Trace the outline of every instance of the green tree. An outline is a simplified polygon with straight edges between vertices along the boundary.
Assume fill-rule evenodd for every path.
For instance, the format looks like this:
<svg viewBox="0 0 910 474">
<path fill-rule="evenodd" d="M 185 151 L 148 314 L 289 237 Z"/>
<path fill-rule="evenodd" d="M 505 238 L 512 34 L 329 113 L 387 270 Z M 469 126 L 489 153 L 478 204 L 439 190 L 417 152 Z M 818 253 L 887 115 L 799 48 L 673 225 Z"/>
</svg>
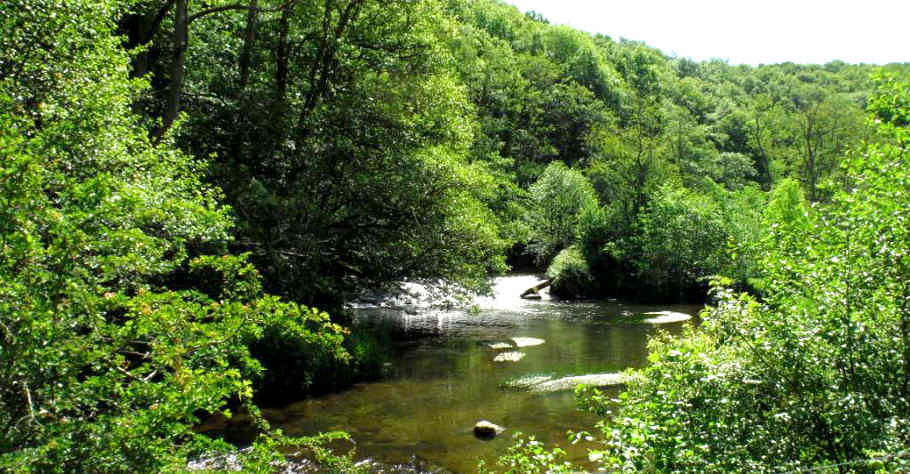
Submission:
<svg viewBox="0 0 910 474">
<path fill-rule="evenodd" d="M 180 145 L 197 156 L 214 156 L 210 180 L 222 187 L 238 218 L 237 251 L 248 251 L 266 277 L 266 289 L 308 303 L 339 304 L 349 290 L 402 278 L 445 277 L 480 286 L 489 273 L 503 270 L 501 230 L 489 205 L 495 204 L 490 167 L 467 159 L 474 135 L 474 109 L 463 86 L 455 79 L 449 46 L 455 26 L 443 15 L 441 1 L 387 2 L 353 0 L 333 2 L 286 2 L 262 11 L 251 57 L 260 65 L 247 81 L 240 81 L 236 51 L 223 62 L 222 44 L 239 44 L 233 37 L 244 37 L 248 23 L 241 12 L 235 12 L 233 21 L 203 23 L 195 37 L 207 40 L 196 47 L 185 95 L 189 119 L 177 138 Z"/>
<path fill-rule="evenodd" d="M 619 128 L 610 126 L 599 128 L 594 139 L 601 149 L 599 158 L 592 164 L 591 177 L 600 192 L 601 199 L 619 211 L 629 227 L 648 200 L 649 195 L 655 188 L 660 176 L 665 174 L 666 166 L 661 137 L 664 130 L 660 73 L 658 66 L 660 59 L 656 53 L 639 44 L 633 43 L 623 43 L 616 54 L 617 69 L 624 79 L 627 86 L 621 99 Z"/>
<path fill-rule="evenodd" d="M 529 247 L 536 256 L 539 262 L 547 262 L 561 250 L 570 246 L 575 240 L 575 234 L 579 216 L 585 209 L 597 206 L 597 196 L 587 179 L 579 172 L 569 168 L 561 162 L 554 162 L 548 166 L 541 177 L 531 187 L 527 218 L 531 232 L 531 241 Z"/>
<path fill-rule="evenodd" d="M 0 11 L 0 243 L 0 470 L 14 472 L 156 472 L 185 469 L 189 459 L 215 452 L 237 452 L 233 447 L 194 432 L 193 427 L 210 414 L 244 406 L 260 421 L 252 392 L 265 367 L 249 351 L 268 332 L 280 332 L 285 342 L 305 346 L 339 368 L 351 361 L 342 344 L 345 332 L 323 313 L 262 294 L 258 273 L 244 259 L 227 253 L 232 223 L 216 189 L 203 183 L 201 164 L 165 144 L 155 148 L 130 110 L 138 85 L 127 76 L 130 60 L 114 32 L 113 19 L 128 6 L 115 1 L 85 2 L 28 1 Z M 249 469 L 264 469 L 272 462 L 283 462 L 279 445 L 310 447 L 330 438 L 288 440 L 260 425 L 263 434 L 240 460 Z M 301 359 L 296 377 L 305 377 L 317 368 Z"/>
<path fill-rule="evenodd" d="M 854 185 L 833 195 L 829 203 L 809 212 L 793 181 L 779 186 L 766 214 L 770 227 L 760 255 L 767 282 L 761 304 L 752 297 L 721 290 L 719 305 L 706 312 L 700 331 L 690 330 L 681 338 L 660 337 L 651 344 L 650 364 L 622 397 L 622 415 L 600 423 L 608 445 L 602 457 L 611 469 L 714 472 L 731 471 L 775 472 L 798 469 L 899 470 L 905 468 L 908 404 L 910 301 L 906 218 L 910 203 L 910 178 L 906 166 L 906 106 L 910 83 L 884 78 L 870 108 L 879 124 L 877 141 L 852 155 L 844 168 Z M 595 408 L 608 409 L 595 392 L 592 402 Z"/>
<path fill-rule="evenodd" d="M 820 188 L 824 179 L 832 176 L 839 168 L 840 160 L 844 157 L 847 144 L 856 141 L 863 126 L 861 109 L 845 97 L 836 95 L 827 95 L 823 90 L 810 88 L 800 92 L 792 99 L 795 112 L 793 116 L 797 144 L 796 174 L 804 182 L 809 200 L 813 202 L 823 199 Z"/>
</svg>

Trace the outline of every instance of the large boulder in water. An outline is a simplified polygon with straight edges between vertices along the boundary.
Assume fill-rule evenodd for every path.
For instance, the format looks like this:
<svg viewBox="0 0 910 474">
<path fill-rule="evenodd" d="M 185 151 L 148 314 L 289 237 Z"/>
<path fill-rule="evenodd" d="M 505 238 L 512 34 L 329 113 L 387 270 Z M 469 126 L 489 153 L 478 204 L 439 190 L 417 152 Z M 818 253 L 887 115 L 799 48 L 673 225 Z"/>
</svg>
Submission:
<svg viewBox="0 0 910 474">
<path fill-rule="evenodd" d="M 504 428 L 485 420 L 483 420 L 476 423 L 473 429 L 474 436 L 481 439 L 491 439 L 500 434 L 506 429 Z"/>
<path fill-rule="evenodd" d="M 602 374 L 593 374 L 578 376 L 565 377 L 544 382 L 531 387 L 531 390 L 537 392 L 553 392 L 569 390 L 573 390 L 580 385 L 585 385 L 597 387 L 603 387 L 627 384 L 630 379 L 627 375 L 620 373 L 604 373 Z"/>
</svg>

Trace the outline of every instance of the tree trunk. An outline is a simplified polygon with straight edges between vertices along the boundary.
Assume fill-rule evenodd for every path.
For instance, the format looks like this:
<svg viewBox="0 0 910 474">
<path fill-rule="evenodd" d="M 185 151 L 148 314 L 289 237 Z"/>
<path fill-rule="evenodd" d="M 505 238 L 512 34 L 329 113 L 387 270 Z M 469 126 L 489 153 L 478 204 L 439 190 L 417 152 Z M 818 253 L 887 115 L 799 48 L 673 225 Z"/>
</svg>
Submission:
<svg viewBox="0 0 910 474">
<path fill-rule="evenodd" d="M 282 116 L 286 108 L 286 100 L 288 84 L 289 41 L 288 43 L 290 6 L 285 6 L 282 10 L 279 22 L 279 34 L 276 55 L 275 99 L 275 111 Z"/>
<path fill-rule="evenodd" d="M 309 89 L 305 103 L 298 119 L 298 131 L 297 140 L 301 142 L 306 139 L 310 131 L 306 124 L 310 115 L 328 92 L 331 81 L 334 77 L 338 64 L 338 43 L 348 30 L 351 23 L 357 19 L 365 0 L 350 0 L 344 9 L 340 9 L 338 23 L 332 29 L 332 14 L 335 4 L 334 0 L 325 0 L 322 33 L 316 58 L 309 73 Z"/>
<path fill-rule="evenodd" d="M 149 44 L 159 29 L 163 20 L 176 1 L 168 0 L 160 6 L 153 17 L 146 13 L 134 13 L 124 16 L 119 23 L 120 32 L 125 35 L 127 39 L 125 47 L 129 50 Z M 148 50 L 144 50 L 135 55 L 129 77 L 136 78 L 145 76 L 149 72 L 152 53 Z"/>
<path fill-rule="evenodd" d="M 258 24 L 258 0 L 250 0 L 243 47 L 239 60 L 240 77 L 238 86 L 238 96 L 245 89 L 249 79 L 249 72 L 253 48 L 256 37 Z"/>
<path fill-rule="evenodd" d="M 153 134 L 153 142 L 157 144 L 175 122 L 180 110 L 180 101 L 184 84 L 186 52 L 187 48 L 188 32 L 187 0 L 176 0 L 174 38 L 174 52 L 170 84 L 168 90 L 166 107 L 162 119 L 162 124 Z"/>
</svg>

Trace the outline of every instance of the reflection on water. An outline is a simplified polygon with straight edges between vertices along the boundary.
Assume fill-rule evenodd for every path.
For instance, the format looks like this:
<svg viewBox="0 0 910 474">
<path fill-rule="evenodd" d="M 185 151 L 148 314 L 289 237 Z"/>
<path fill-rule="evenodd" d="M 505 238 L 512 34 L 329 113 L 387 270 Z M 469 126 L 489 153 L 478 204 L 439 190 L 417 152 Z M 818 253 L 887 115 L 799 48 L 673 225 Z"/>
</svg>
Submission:
<svg viewBox="0 0 910 474">
<path fill-rule="evenodd" d="M 597 419 L 576 409 L 573 392 L 535 393 L 506 389 L 501 385 L 508 380 L 535 374 L 562 376 L 622 371 L 628 367 L 640 367 L 646 362 L 646 336 L 655 330 L 653 325 L 630 322 L 628 316 L 655 311 L 673 311 L 696 315 L 699 307 L 680 305 L 649 306 L 607 302 L 561 303 L 549 300 L 527 301 L 517 298 L 520 293 L 540 280 L 532 275 L 498 278 L 495 296 L 478 300 L 478 311 L 452 311 L 410 315 L 385 309 L 360 309 L 361 321 L 378 329 L 416 336 L 396 344 L 387 376 L 382 381 L 361 384 L 343 392 L 293 404 L 281 410 L 269 410 L 267 415 L 289 435 L 309 435 L 328 430 L 347 430 L 355 440 L 358 457 L 392 464 L 405 463 L 415 457 L 454 472 L 473 472 L 480 458 L 491 464 L 513 443 L 510 435 L 519 432 L 533 434 L 543 442 L 565 444 L 568 430 L 590 429 Z M 491 441 L 480 441 L 471 434 L 474 423 L 484 419 L 507 428 L 507 432 Z M 515 344 L 515 338 L 541 338 L 545 343 L 497 351 L 489 346 L 498 343 Z M 571 460 L 585 464 L 586 446 L 564 446 Z M 525 354 L 519 361 L 495 362 L 496 355 L 506 351 L 519 351 Z M 660 326 L 672 332 L 680 331 L 681 322 Z"/>
</svg>

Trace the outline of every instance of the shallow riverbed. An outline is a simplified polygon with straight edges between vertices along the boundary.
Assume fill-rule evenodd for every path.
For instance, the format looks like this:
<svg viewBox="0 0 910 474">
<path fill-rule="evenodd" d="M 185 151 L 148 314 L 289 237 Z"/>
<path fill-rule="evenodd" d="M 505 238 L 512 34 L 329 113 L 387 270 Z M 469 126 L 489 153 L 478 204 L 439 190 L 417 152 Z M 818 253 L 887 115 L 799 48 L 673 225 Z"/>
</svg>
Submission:
<svg viewBox="0 0 910 474">
<path fill-rule="evenodd" d="M 618 372 L 629 367 L 640 367 L 646 363 L 646 337 L 659 328 L 678 333 L 684 323 L 655 324 L 643 322 L 644 313 L 663 311 L 696 315 L 700 308 L 692 305 L 635 305 L 614 301 L 562 303 L 549 300 L 527 301 L 517 295 L 540 280 L 536 276 L 506 276 L 496 281 L 495 296 L 479 300 L 474 311 L 430 311 L 413 314 L 378 308 L 358 310 L 363 323 L 395 335 L 386 376 L 381 381 L 360 384 L 344 392 L 298 402 L 278 410 L 268 410 L 266 415 L 289 435 L 309 435 L 328 430 L 347 430 L 356 442 L 357 457 L 388 464 L 407 463 L 417 459 L 452 472 L 473 472 L 480 458 L 491 464 L 513 443 L 512 436 L 518 432 L 535 435 L 540 441 L 559 444 L 568 451 L 570 460 L 585 464 L 587 445 L 568 446 L 566 432 L 591 428 L 596 418 L 577 409 L 572 390 L 538 392 L 527 388 L 515 389 L 512 382 L 536 376 L 560 377 Z M 506 432 L 489 442 L 474 438 L 471 427 L 482 419 L 506 427 Z M 502 353 L 520 353 L 518 357 Z"/>
</svg>

